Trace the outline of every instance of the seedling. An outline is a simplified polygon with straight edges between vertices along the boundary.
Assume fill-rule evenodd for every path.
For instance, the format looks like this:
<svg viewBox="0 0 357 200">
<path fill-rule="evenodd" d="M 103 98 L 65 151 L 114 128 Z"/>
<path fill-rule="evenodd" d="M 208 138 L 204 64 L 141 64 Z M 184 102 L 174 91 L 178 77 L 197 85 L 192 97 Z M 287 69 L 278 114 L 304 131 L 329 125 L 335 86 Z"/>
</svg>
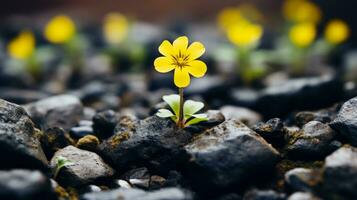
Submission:
<svg viewBox="0 0 357 200">
<path fill-rule="evenodd" d="M 183 115 L 184 113 L 183 121 L 184 127 L 201 122 L 207 120 L 207 115 L 205 114 L 195 114 L 199 111 L 204 107 L 204 104 L 201 102 L 190 100 L 188 100 L 184 102 L 183 109 Z M 171 94 L 173 95 L 167 95 L 163 96 L 163 100 L 168 104 L 171 109 L 172 110 L 164 109 L 159 109 L 156 115 L 163 118 L 167 118 L 169 117 L 178 124 L 180 115 L 179 117 L 180 112 L 179 110 L 180 100 L 180 96 L 176 94 Z"/>
<path fill-rule="evenodd" d="M 66 158 L 61 156 L 58 156 L 56 162 L 56 166 L 53 178 L 56 179 L 58 175 L 58 174 L 63 167 L 73 164 L 73 162 Z"/>
<path fill-rule="evenodd" d="M 174 84 L 179 88 L 179 95 L 169 95 L 163 97 L 164 101 L 168 103 L 173 112 L 166 109 L 162 109 L 158 111 L 157 116 L 165 118 L 169 117 L 174 120 L 179 128 L 183 128 L 186 126 L 197 123 L 201 121 L 207 120 L 206 115 L 200 114 L 194 114 L 203 108 L 203 103 L 190 100 L 184 102 L 183 89 L 190 84 L 190 75 L 191 75 L 197 78 L 203 77 L 207 70 L 207 67 L 205 63 L 196 59 L 202 56 L 205 51 L 203 44 L 199 42 L 194 42 L 188 47 L 188 39 L 185 35 L 176 39 L 172 44 L 168 40 L 163 41 L 159 47 L 159 51 L 163 56 L 156 58 L 154 64 L 156 70 L 161 73 L 166 73 L 174 70 Z"/>
</svg>

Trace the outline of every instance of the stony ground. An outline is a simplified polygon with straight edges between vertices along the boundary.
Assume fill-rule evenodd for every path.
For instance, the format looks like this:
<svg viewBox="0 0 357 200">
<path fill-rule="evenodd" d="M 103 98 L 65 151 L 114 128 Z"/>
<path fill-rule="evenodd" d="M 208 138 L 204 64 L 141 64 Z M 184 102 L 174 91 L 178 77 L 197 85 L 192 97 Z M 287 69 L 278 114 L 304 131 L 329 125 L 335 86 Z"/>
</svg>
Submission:
<svg viewBox="0 0 357 200">
<path fill-rule="evenodd" d="M 100 200 L 175 200 L 206 199 L 233 200 L 237 199 L 252 200 L 274 200 L 357 199 L 357 97 L 353 99 L 353 94 L 342 90 L 342 83 L 337 80 L 323 77 L 290 81 L 286 84 L 274 86 L 258 91 L 251 91 L 234 88 L 227 90 L 218 81 L 208 81 L 205 88 L 192 88 L 185 91 L 187 96 L 204 98 L 213 109 L 206 111 L 209 121 L 180 130 L 168 119 L 161 119 L 154 115 L 155 111 L 165 105 L 159 102 L 164 90 L 157 90 L 153 92 L 134 92 L 123 94 L 118 88 L 98 82 L 94 82 L 76 91 L 63 95 L 44 97 L 39 94 L 17 92 L 1 94 L 9 99 L 12 94 L 17 97 L 17 102 L 34 98 L 28 103 L 19 105 L 0 99 L 0 199 L 13 200 L 65 199 Z M 57 161 L 61 156 L 71 161 L 54 177 Z M 131 108 L 117 111 L 109 109 L 118 105 L 118 94 L 123 102 L 131 102 Z M 326 108 L 317 110 L 308 110 L 318 105 Z M 273 118 L 275 114 L 288 116 L 283 118 Z M 241 107 L 233 105 L 246 105 Z"/>
</svg>

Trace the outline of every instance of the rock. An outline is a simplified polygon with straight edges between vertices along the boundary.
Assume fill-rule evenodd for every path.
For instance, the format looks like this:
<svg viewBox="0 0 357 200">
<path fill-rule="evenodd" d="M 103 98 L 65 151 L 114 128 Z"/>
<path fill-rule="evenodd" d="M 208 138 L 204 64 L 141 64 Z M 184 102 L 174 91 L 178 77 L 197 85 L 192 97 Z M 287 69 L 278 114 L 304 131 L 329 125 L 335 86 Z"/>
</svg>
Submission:
<svg viewBox="0 0 357 200">
<path fill-rule="evenodd" d="M 41 199 L 52 200 L 58 200 L 52 188 L 50 180 L 43 174 L 39 171 L 35 171 L 15 169 L 16 170 L 4 171 L 0 171 L 0 199 L 9 200 L 37 200 Z"/>
<path fill-rule="evenodd" d="M 274 118 L 269 120 L 265 123 L 259 123 L 256 125 L 252 127 L 252 129 L 265 139 L 268 143 L 272 144 L 275 147 L 280 147 L 284 146 L 286 142 L 285 139 L 287 130 L 284 126 L 283 122 L 278 118 Z"/>
<path fill-rule="evenodd" d="M 335 119 L 330 124 L 331 128 L 332 128 L 338 132 L 349 141 L 352 145 L 357 146 L 357 97 L 356 97 L 349 100 L 343 104 Z"/>
<path fill-rule="evenodd" d="M 92 127 L 93 125 L 93 121 L 89 120 L 81 120 L 80 122 L 79 120 L 78 126 L 85 126 Z"/>
<path fill-rule="evenodd" d="M 100 143 L 99 139 L 96 136 L 92 135 L 87 135 L 79 139 L 76 145 L 76 147 L 80 148 L 81 149 L 95 152 L 96 151 L 98 146 Z"/>
<path fill-rule="evenodd" d="M 285 182 L 295 191 L 299 191 L 312 192 L 320 180 L 320 174 L 316 171 L 311 169 L 303 168 L 295 168 L 285 173 Z"/>
<path fill-rule="evenodd" d="M 35 101 L 48 97 L 48 94 L 45 93 L 37 90 L 20 89 L 14 88 L 0 88 L 0 98 L 5 100 L 19 104 L 23 104 Z"/>
<path fill-rule="evenodd" d="M 70 134 L 73 138 L 78 139 L 86 136 L 89 135 L 93 134 L 93 128 L 88 126 L 80 126 L 78 127 L 74 127 L 70 129 Z"/>
<path fill-rule="evenodd" d="M 0 159 L 2 163 L 0 166 L 1 169 L 18 168 L 23 168 L 38 169 L 45 170 L 48 164 L 46 157 L 42 149 L 38 136 L 38 132 L 35 130 L 34 125 L 30 118 L 26 112 L 23 108 L 17 105 L 0 99 Z"/>
<path fill-rule="evenodd" d="M 120 119 L 118 114 L 112 110 L 108 110 L 106 111 L 100 112 L 96 114 L 93 118 L 93 128 L 94 132 L 98 137 L 103 138 L 107 138 L 113 135 L 114 133 L 114 129 L 116 125 L 119 121 Z"/>
<path fill-rule="evenodd" d="M 164 186 L 166 182 L 166 179 L 162 177 L 157 175 L 154 175 L 150 177 L 150 188 L 153 189 L 158 189 Z"/>
<path fill-rule="evenodd" d="M 251 126 L 257 123 L 262 120 L 262 116 L 258 113 L 247 108 L 234 106 L 224 106 L 220 108 L 220 110 L 226 119 L 235 119 L 239 120 L 245 124 L 249 126 Z"/>
<path fill-rule="evenodd" d="M 332 121 L 336 117 L 339 107 L 338 105 L 333 106 L 333 107 L 316 111 L 306 111 L 298 112 L 295 116 L 295 123 L 299 126 L 301 127 L 310 121 L 319 121 L 323 123 L 328 123 Z"/>
<path fill-rule="evenodd" d="M 186 177 L 192 180 L 196 188 L 206 191 L 210 188 L 214 188 L 213 192 L 223 188 L 227 189 L 231 186 L 236 185 L 244 186 L 248 185 L 249 181 L 253 180 L 266 170 L 271 170 L 275 165 L 279 158 L 279 153 L 260 136 L 240 122 L 235 120 L 227 120 L 221 124 L 195 137 L 191 143 L 185 146 L 186 153 L 191 157 L 187 164 L 185 172 Z"/>
<path fill-rule="evenodd" d="M 293 194 L 289 196 L 288 200 L 322 200 L 322 199 L 318 197 L 313 195 L 313 194 L 306 192 L 297 192 L 293 193 Z"/>
<path fill-rule="evenodd" d="M 149 187 L 150 175 L 147 168 L 143 167 L 141 168 L 137 168 L 129 171 L 122 175 L 122 178 L 128 181 L 132 185 L 141 188 L 147 188 Z"/>
<path fill-rule="evenodd" d="M 326 107 L 340 100 L 343 90 L 343 82 L 334 76 L 323 76 L 321 77 L 301 78 L 295 79 L 291 79 L 282 84 L 270 86 L 260 91 L 234 89 L 228 93 L 230 95 L 232 105 L 247 107 L 259 112 L 266 118 L 279 117 L 284 116 L 295 110 L 318 109 Z"/>
<path fill-rule="evenodd" d="M 116 127 L 115 130 L 115 135 L 104 141 L 99 146 L 101 154 L 106 159 L 113 163 L 119 171 L 124 172 L 136 167 L 147 167 L 152 170 L 156 170 L 163 173 L 169 169 L 174 169 L 187 158 L 182 147 L 189 142 L 192 137 L 192 134 L 184 129 L 178 129 L 172 120 L 160 118 L 155 115 L 144 120 L 137 121 L 129 117 L 123 117 Z"/>
<path fill-rule="evenodd" d="M 331 199 L 357 199 L 357 195 L 356 191 L 357 185 L 357 148 L 353 147 L 342 147 L 330 155 L 325 159 L 325 163 L 322 181 L 323 179 L 322 187 L 323 189 L 321 193 L 325 197 Z"/>
<path fill-rule="evenodd" d="M 186 127 L 185 129 L 193 133 L 198 133 L 202 132 L 207 129 L 211 128 L 218 125 L 225 121 L 225 118 L 223 114 L 218 110 L 208 110 L 208 111 L 204 113 L 207 115 L 207 121 L 204 121 L 197 124 Z"/>
<path fill-rule="evenodd" d="M 119 188 L 119 189 L 107 191 L 99 192 L 88 193 L 81 196 L 80 200 L 116 200 L 120 199 L 121 200 L 189 200 L 193 199 L 192 194 L 184 190 L 177 188 L 167 188 L 149 192 L 147 192 L 143 190 L 131 188 L 132 189 Z"/>
<path fill-rule="evenodd" d="M 40 100 L 36 102 L 25 105 L 25 108 L 32 118 L 34 122 L 45 130 L 52 127 L 60 127 L 67 131 L 78 123 L 81 118 L 83 114 L 83 108 L 82 104 L 78 98 L 74 96 L 70 95 L 59 95 Z"/>
<path fill-rule="evenodd" d="M 335 136 L 335 132 L 326 124 L 316 121 L 311 121 L 305 125 L 302 130 L 290 136 L 290 141 L 286 148 L 288 155 L 294 158 L 302 159 L 306 160 L 311 159 L 319 159 L 323 158 L 338 148 L 341 144 L 338 142 L 334 141 Z"/>
<path fill-rule="evenodd" d="M 46 130 L 41 138 L 41 142 L 46 154 L 48 158 L 51 158 L 55 152 L 62 148 L 66 147 L 66 146 L 74 144 L 74 142 L 73 140 L 68 133 L 67 133 L 61 128 L 57 127 L 53 127 Z"/>
<path fill-rule="evenodd" d="M 88 184 L 100 179 L 104 179 L 110 177 L 114 174 L 114 170 L 108 165 L 95 153 L 84 150 L 79 149 L 73 146 L 67 146 L 67 147 L 56 152 L 51 160 L 50 164 L 52 169 L 56 168 L 57 157 L 61 156 L 67 159 L 73 163 L 68 165 L 61 169 L 57 177 L 57 179 L 60 183 L 64 185 L 77 186 Z"/>
<path fill-rule="evenodd" d="M 282 193 L 278 193 L 273 190 L 258 190 L 254 189 L 245 193 L 244 197 L 243 195 L 243 200 L 284 200 L 286 199 L 286 195 Z"/>
</svg>

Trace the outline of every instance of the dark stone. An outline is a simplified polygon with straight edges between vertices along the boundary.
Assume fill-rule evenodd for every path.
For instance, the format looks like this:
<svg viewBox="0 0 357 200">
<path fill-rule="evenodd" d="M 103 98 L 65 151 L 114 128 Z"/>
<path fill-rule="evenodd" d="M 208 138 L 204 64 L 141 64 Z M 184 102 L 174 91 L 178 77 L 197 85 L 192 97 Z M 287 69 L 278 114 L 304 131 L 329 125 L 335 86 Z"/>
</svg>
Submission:
<svg viewBox="0 0 357 200">
<path fill-rule="evenodd" d="M 83 115 L 83 108 L 82 104 L 78 98 L 74 96 L 70 95 L 58 95 L 60 96 L 55 96 L 40 100 L 36 102 L 25 105 L 25 108 L 32 118 L 36 124 L 40 127 L 45 130 L 52 127 L 60 127 L 67 131 L 78 123 Z"/>
<path fill-rule="evenodd" d="M 278 193 L 273 190 L 258 190 L 254 189 L 245 193 L 243 197 L 243 200 L 286 200 L 286 195 L 282 193 Z"/>
<path fill-rule="evenodd" d="M 57 127 L 53 127 L 46 130 L 41 138 L 41 142 L 46 154 L 47 158 L 51 158 L 55 152 L 69 145 L 73 144 L 73 140 L 68 133 L 67 133 L 61 128 Z"/>
<path fill-rule="evenodd" d="M 197 189 L 205 191 L 210 188 L 215 188 L 209 192 L 216 192 L 220 189 L 227 189 L 236 186 L 248 186 L 249 182 L 259 177 L 273 168 L 279 159 L 279 153 L 260 136 L 240 122 L 235 120 L 228 120 L 218 126 L 207 131 L 195 137 L 191 143 L 185 146 L 186 151 L 190 158 L 185 169 L 185 177 L 191 179 Z"/>
<path fill-rule="evenodd" d="M 17 105 L 0 99 L 0 159 L 2 164 L 0 166 L 1 169 L 18 168 L 23 168 L 38 169 L 45 170 L 48 164 L 46 157 L 41 147 L 39 139 L 39 133 L 34 127 L 34 125 L 30 118 L 26 112 L 23 108 Z"/>
<path fill-rule="evenodd" d="M 322 180 L 323 180 L 322 187 L 321 195 L 324 195 L 325 198 L 332 199 L 357 199 L 357 195 L 356 191 L 357 185 L 357 148 L 353 147 L 342 147 L 330 155 L 325 159 L 325 163 L 323 175 Z"/>
<path fill-rule="evenodd" d="M 161 188 L 165 185 L 166 181 L 166 179 L 162 177 L 157 175 L 154 175 L 150 177 L 150 189 L 157 189 Z"/>
<path fill-rule="evenodd" d="M 79 186 L 94 182 L 95 181 L 111 177 L 114 173 L 114 170 L 108 165 L 95 153 L 84 150 L 79 149 L 73 146 L 67 146 L 67 147 L 56 152 L 51 160 L 50 164 L 53 171 L 56 167 L 57 157 L 61 156 L 67 159 L 73 163 L 62 168 L 58 173 L 57 180 L 60 184 L 72 186 Z"/>
<path fill-rule="evenodd" d="M 357 97 L 356 97 L 349 100 L 343 104 L 335 119 L 335 120 L 330 123 L 331 128 L 332 128 L 338 132 L 352 144 L 352 145 L 357 146 Z"/>
<path fill-rule="evenodd" d="M 100 138 L 107 138 L 113 135 L 114 133 L 114 129 L 116 125 L 119 121 L 119 114 L 115 112 L 112 110 L 108 110 L 106 111 L 100 112 L 96 114 L 93 118 L 93 129 L 95 134 Z"/>
<path fill-rule="evenodd" d="M 333 106 L 333 107 L 316 111 L 306 111 L 298 112 L 295 116 L 295 121 L 297 125 L 301 127 L 310 121 L 319 121 L 323 123 L 328 123 L 332 121 L 336 117 L 339 107 L 339 105 L 338 105 Z"/>
<path fill-rule="evenodd" d="M 48 97 L 48 94 L 41 92 L 37 90 L 31 90 L 12 88 L 1 88 L 0 91 L 0 98 L 5 100 L 19 104 L 23 104 L 35 101 Z"/>
<path fill-rule="evenodd" d="M 193 198 L 191 193 L 187 191 L 177 188 L 167 188 L 149 192 L 147 192 L 143 190 L 131 188 L 132 189 L 120 188 L 119 189 L 107 191 L 99 192 L 88 193 L 81 196 L 79 200 L 119 200 L 117 199 L 124 200 L 192 200 Z"/>
<path fill-rule="evenodd" d="M 286 133 L 287 131 L 282 121 L 278 118 L 274 118 L 269 120 L 265 123 L 259 123 L 251 128 L 266 140 L 266 141 L 274 146 L 279 148 L 285 145 L 286 141 Z"/>
<path fill-rule="evenodd" d="M 292 79 L 284 83 L 278 85 L 274 85 L 260 91 L 251 91 L 235 89 L 230 92 L 232 104 L 250 108 L 259 112 L 266 118 L 281 117 L 285 116 L 295 110 L 318 109 L 326 107 L 340 100 L 343 92 L 343 85 L 342 81 L 335 77 L 331 76 L 324 76 L 320 77 Z"/>
<path fill-rule="evenodd" d="M 321 159 L 323 158 L 338 148 L 341 144 L 336 143 L 334 140 L 335 136 L 335 132 L 326 124 L 316 121 L 311 121 L 304 126 L 301 131 L 295 133 L 290 135 L 290 139 L 289 143 L 286 147 L 289 156 L 296 158 L 305 160 L 314 159 Z"/>
<path fill-rule="evenodd" d="M 88 126 L 80 126 L 78 127 L 74 127 L 70 129 L 70 134 L 73 138 L 78 139 L 86 136 L 89 135 L 93 134 L 93 128 Z"/>
<path fill-rule="evenodd" d="M 164 119 L 156 116 L 153 116 L 143 120 L 138 121 L 129 117 L 123 117 L 115 128 L 115 135 L 106 140 L 101 143 L 100 148 L 101 153 L 105 158 L 115 165 L 116 169 L 122 172 L 129 170 L 136 167 L 148 167 L 149 169 L 163 173 L 169 169 L 174 169 L 187 158 L 182 147 L 189 142 L 192 137 L 192 134 L 184 129 L 178 129 L 175 123 L 170 119 Z"/>
<path fill-rule="evenodd" d="M 99 144 L 100 144 L 100 142 L 98 138 L 96 136 L 92 135 L 87 135 L 79 139 L 76 145 L 76 147 L 80 148 L 81 149 L 96 152 Z"/>
<path fill-rule="evenodd" d="M 15 169 L 10 171 L 0 171 L 0 199 L 7 200 L 37 200 L 41 199 L 52 200 L 58 200 L 51 186 L 51 182 L 45 175 L 38 171 L 34 171 L 26 170 Z"/>
</svg>

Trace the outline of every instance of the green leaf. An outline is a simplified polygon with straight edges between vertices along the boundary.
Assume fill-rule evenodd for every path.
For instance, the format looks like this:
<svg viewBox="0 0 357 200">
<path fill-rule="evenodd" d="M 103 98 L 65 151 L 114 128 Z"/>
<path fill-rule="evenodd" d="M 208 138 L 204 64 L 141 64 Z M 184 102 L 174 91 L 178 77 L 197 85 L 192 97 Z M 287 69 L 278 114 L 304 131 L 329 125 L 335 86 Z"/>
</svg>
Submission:
<svg viewBox="0 0 357 200">
<path fill-rule="evenodd" d="M 68 165 L 73 164 L 73 162 L 64 157 L 60 156 L 59 155 L 57 159 L 56 162 L 57 160 L 56 166 L 57 164 L 57 168 L 61 168 Z"/>
<path fill-rule="evenodd" d="M 176 94 L 171 94 L 173 95 L 166 95 L 161 98 L 170 106 L 170 107 L 174 112 L 177 117 L 179 114 L 179 106 L 180 96 Z"/>
<path fill-rule="evenodd" d="M 174 115 L 170 110 L 166 109 L 159 109 L 157 113 L 156 114 L 157 116 L 162 118 L 166 118 L 174 116 Z"/>
<path fill-rule="evenodd" d="M 203 121 L 207 121 L 208 119 L 206 114 L 199 114 L 195 115 L 192 115 L 193 118 L 194 116 L 194 118 L 190 120 L 187 122 L 186 122 L 185 126 L 187 126 L 191 125 L 196 124 Z"/>
<path fill-rule="evenodd" d="M 187 100 L 186 102 L 185 100 L 184 107 L 184 113 L 186 118 L 188 118 L 192 116 L 194 114 L 200 110 L 204 107 L 204 104 L 201 102 L 191 100 Z"/>
</svg>

